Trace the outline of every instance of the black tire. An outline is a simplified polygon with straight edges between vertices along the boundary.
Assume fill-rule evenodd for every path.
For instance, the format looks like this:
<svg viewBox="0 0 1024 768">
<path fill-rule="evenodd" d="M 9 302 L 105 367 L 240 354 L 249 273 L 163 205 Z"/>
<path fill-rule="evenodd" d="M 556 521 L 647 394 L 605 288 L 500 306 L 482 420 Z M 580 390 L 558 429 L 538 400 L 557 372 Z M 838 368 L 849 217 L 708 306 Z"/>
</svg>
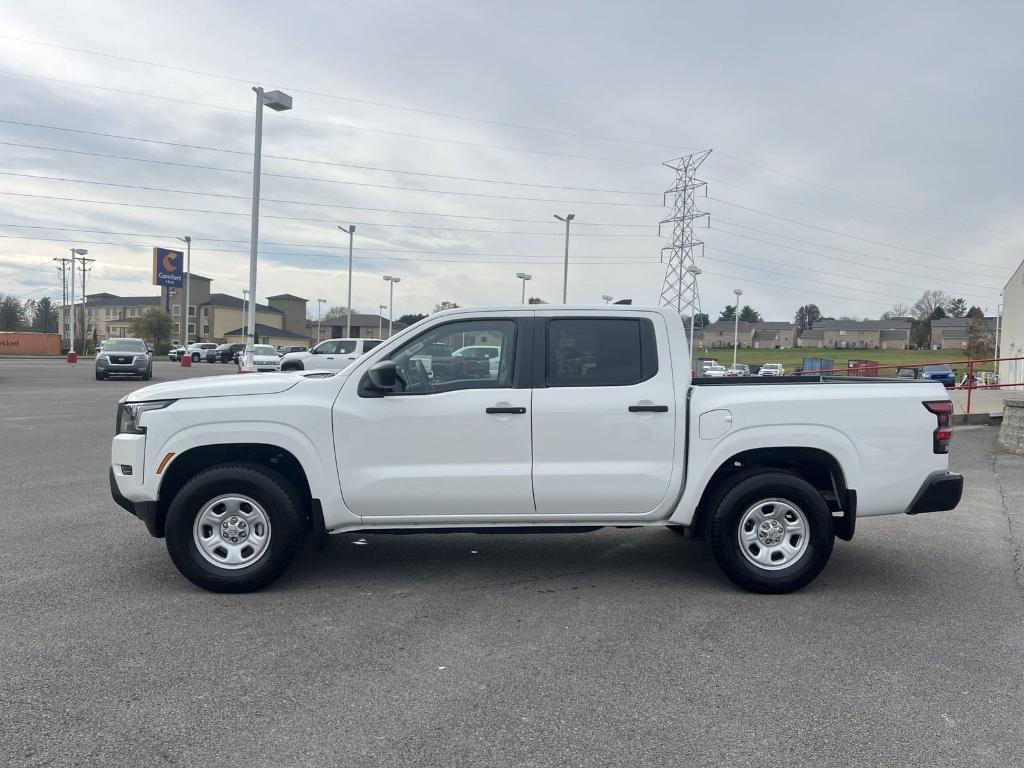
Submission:
<svg viewBox="0 0 1024 768">
<path fill-rule="evenodd" d="M 199 353 L 192 353 L 191 357 L 193 363 L 197 363 L 200 361 L 200 357 Z"/>
<path fill-rule="evenodd" d="M 102 381 L 106 378 L 103 374 L 97 373 L 96 372 L 95 377 L 97 381 Z"/>
<path fill-rule="evenodd" d="M 199 473 L 186 483 L 175 495 L 168 510 L 165 528 L 167 550 L 179 571 L 194 584 L 206 590 L 222 593 L 241 593 L 259 590 L 275 581 L 285 571 L 300 548 L 306 531 L 305 516 L 300 498 L 292 486 L 280 474 L 265 466 L 245 463 L 218 465 Z M 261 505 L 270 522 L 271 536 L 265 552 L 250 565 L 234 570 L 219 567 L 205 559 L 195 544 L 193 529 L 196 519 L 208 502 L 223 494 L 243 494 Z"/>
<path fill-rule="evenodd" d="M 143 381 L 147 381 L 151 380 L 152 376 L 152 371 L 153 370 L 149 369 L 146 374 L 143 375 L 142 378 Z"/>
<path fill-rule="evenodd" d="M 289 362 L 281 367 L 282 372 L 296 371 L 300 371 L 304 370 L 304 365 L 300 362 Z"/>
<path fill-rule="evenodd" d="M 785 593 L 797 590 L 808 584 L 823 570 L 831 555 L 834 539 L 832 516 L 822 495 L 808 482 L 790 473 L 766 470 L 738 477 L 732 485 L 718 491 L 707 526 L 706 537 L 715 558 L 727 576 L 741 587 L 757 593 Z M 739 540 L 741 524 L 748 511 L 760 503 L 776 500 L 790 505 L 803 514 L 806 522 L 806 541 L 790 538 L 789 545 L 803 546 L 802 552 L 789 566 L 759 566 L 749 560 Z M 760 543 L 754 542 L 748 549 L 753 557 L 760 552 Z M 757 529 L 747 528 L 755 534 Z"/>
</svg>

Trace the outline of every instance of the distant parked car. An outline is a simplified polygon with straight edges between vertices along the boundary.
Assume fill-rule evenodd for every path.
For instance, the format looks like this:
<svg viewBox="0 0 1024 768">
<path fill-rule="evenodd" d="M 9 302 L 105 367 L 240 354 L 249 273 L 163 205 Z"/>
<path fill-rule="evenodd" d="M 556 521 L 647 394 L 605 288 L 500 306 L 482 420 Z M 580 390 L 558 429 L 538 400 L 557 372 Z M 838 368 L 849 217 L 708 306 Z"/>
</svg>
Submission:
<svg viewBox="0 0 1024 768">
<path fill-rule="evenodd" d="M 267 345 L 253 345 L 253 363 L 257 371 L 262 371 L 276 372 L 281 370 L 281 362 L 276 350 L 273 346 Z"/>
<path fill-rule="evenodd" d="M 95 379 L 101 381 L 111 376 L 136 376 L 144 380 L 149 380 L 152 376 L 152 358 L 144 341 L 136 338 L 117 338 L 107 340 L 95 360 Z"/>
<path fill-rule="evenodd" d="M 920 374 L 920 379 L 928 381 L 935 381 L 943 384 L 948 388 L 953 388 L 956 384 L 955 375 L 949 365 L 945 364 L 939 364 L 937 365 L 925 365 Z"/>
<path fill-rule="evenodd" d="M 716 378 L 721 378 L 726 376 L 726 369 L 724 366 L 713 363 L 705 366 L 703 375 L 707 377 Z"/>
<path fill-rule="evenodd" d="M 231 344 L 221 344 L 212 349 L 207 350 L 205 357 L 206 362 L 211 363 L 220 363 L 224 364 L 233 362 L 238 352 L 244 350 L 246 344 L 240 343 L 235 343 Z"/>
<path fill-rule="evenodd" d="M 205 358 L 207 352 L 214 349 L 218 346 L 216 343 L 208 342 L 197 342 L 189 345 L 187 351 L 193 362 L 198 362 Z"/>
<path fill-rule="evenodd" d="M 177 362 L 186 350 L 184 346 L 179 346 L 177 347 L 173 347 L 169 350 L 168 355 L 168 359 L 173 362 Z"/>
<path fill-rule="evenodd" d="M 360 356 L 380 344 L 382 340 L 357 338 L 328 339 L 308 351 L 290 353 L 281 358 L 281 371 L 292 371 L 320 369 L 331 369 L 340 370 L 345 368 Z"/>
<path fill-rule="evenodd" d="M 304 345 L 296 345 L 294 346 L 282 346 L 277 348 L 278 350 L 279 356 L 283 357 L 284 355 L 295 352 L 307 352 L 308 347 Z"/>
<path fill-rule="evenodd" d="M 456 365 L 464 365 L 467 377 L 497 378 L 500 362 L 500 347 L 494 346 L 474 345 L 460 348 L 451 353 Z"/>
<path fill-rule="evenodd" d="M 764 363 L 760 368 L 757 375 L 764 376 L 785 376 L 785 370 L 782 364 L 778 363 Z"/>
<path fill-rule="evenodd" d="M 744 364 L 736 364 L 731 366 L 726 370 L 725 375 L 727 377 L 741 377 L 750 375 L 749 367 Z"/>
</svg>

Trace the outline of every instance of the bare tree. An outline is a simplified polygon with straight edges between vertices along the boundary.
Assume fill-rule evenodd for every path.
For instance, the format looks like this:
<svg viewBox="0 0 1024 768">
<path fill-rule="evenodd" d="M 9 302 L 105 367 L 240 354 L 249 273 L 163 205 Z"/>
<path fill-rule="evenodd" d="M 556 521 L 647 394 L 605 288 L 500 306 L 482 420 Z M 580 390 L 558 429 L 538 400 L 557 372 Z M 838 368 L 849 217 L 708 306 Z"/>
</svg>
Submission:
<svg viewBox="0 0 1024 768">
<path fill-rule="evenodd" d="M 899 302 L 894 304 L 891 309 L 883 313 L 880 317 L 881 320 L 886 320 L 910 317 L 911 311 L 910 307 L 906 303 Z"/>
<path fill-rule="evenodd" d="M 934 315 L 937 308 L 944 309 L 950 302 L 950 298 L 943 290 L 926 290 L 918 301 L 914 304 L 912 312 L 914 317 L 919 320 L 930 320 Z"/>
</svg>

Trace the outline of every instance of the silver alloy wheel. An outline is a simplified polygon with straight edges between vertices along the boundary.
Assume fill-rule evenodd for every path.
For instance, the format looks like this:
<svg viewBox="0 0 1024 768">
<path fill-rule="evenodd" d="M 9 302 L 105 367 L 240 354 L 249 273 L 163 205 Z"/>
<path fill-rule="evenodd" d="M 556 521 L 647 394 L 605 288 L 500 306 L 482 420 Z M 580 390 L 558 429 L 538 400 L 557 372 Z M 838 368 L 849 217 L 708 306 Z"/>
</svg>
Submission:
<svg viewBox="0 0 1024 768">
<path fill-rule="evenodd" d="M 266 553 L 271 537 L 271 525 L 267 514 L 255 500 L 240 494 L 229 494 L 216 497 L 208 502 L 196 517 L 193 528 L 193 538 L 197 549 L 204 559 L 219 568 L 235 570 L 252 565 Z"/>
<path fill-rule="evenodd" d="M 738 541 L 740 549 L 748 561 L 759 569 L 773 571 L 790 567 L 806 553 L 809 536 L 809 524 L 803 511 L 791 502 L 776 498 L 760 500 L 750 507 L 741 518 L 738 528 Z"/>
</svg>

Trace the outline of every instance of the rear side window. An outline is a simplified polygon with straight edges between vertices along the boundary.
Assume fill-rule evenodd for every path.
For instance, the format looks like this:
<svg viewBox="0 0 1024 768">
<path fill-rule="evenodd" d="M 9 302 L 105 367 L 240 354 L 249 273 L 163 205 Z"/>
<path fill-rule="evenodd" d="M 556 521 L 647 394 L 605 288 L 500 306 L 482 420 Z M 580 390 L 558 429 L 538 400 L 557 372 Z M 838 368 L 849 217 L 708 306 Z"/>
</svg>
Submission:
<svg viewBox="0 0 1024 768">
<path fill-rule="evenodd" d="M 653 325 L 649 319 L 592 318 L 588 319 L 554 319 L 548 322 L 547 339 L 546 382 L 548 387 L 600 386 L 626 386 L 639 383 L 654 376 L 658 370 Z"/>
<path fill-rule="evenodd" d="M 380 344 L 382 340 L 368 340 L 364 342 L 364 352 L 368 352 Z"/>
</svg>

